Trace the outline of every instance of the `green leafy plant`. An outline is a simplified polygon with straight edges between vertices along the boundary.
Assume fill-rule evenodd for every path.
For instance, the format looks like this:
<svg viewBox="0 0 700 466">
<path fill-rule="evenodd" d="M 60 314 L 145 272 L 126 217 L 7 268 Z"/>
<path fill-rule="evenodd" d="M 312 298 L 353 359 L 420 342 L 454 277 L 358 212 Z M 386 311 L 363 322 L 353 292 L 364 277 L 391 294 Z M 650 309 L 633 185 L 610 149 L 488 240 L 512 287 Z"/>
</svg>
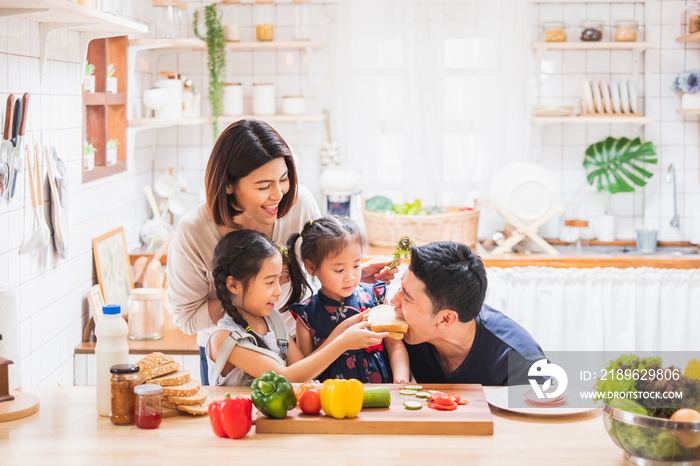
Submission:
<svg viewBox="0 0 700 466">
<path fill-rule="evenodd" d="M 92 153 L 96 152 L 97 150 L 93 145 L 86 140 L 85 139 L 83 146 L 83 155 L 89 155 Z"/>
<path fill-rule="evenodd" d="M 111 78 L 114 76 L 115 72 L 116 71 L 113 63 L 110 63 L 107 68 L 106 72 L 106 76 L 107 78 Z"/>
<path fill-rule="evenodd" d="M 116 150 L 119 143 L 119 140 L 117 139 L 110 139 L 106 144 L 106 150 Z"/>
<path fill-rule="evenodd" d="M 199 16 L 199 10 L 195 11 L 193 20 L 195 36 L 206 42 L 208 51 L 209 91 L 209 99 L 214 119 L 213 127 L 214 131 L 214 139 L 216 140 L 219 134 L 218 127 L 218 119 L 221 114 L 223 97 L 225 72 L 225 40 L 221 20 L 221 14 L 215 5 L 209 5 L 204 8 L 204 14 L 206 30 L 206 36 L 201 35 L 197 27 Z"/>
<path fill-rule="evenodd" d="M 85 68 L 84 72 L 85 76 L 91 76 L 94 74 L 95 70 L 95 66 L 92 64 L 86 62 Z"/>
<path fill-rule="evenodd" d="M 654 146 L 651 142 L 641 143 L 640 138 L 630 139 L 624 137 L 617 139 L 609 136 L 605 141 L 600 141 L 589 146 L 586 151 L 583 165 L 586 170 L 588 183 L 596 187 L 598 191 L 607 191 L 612 194 L 620 192 L 632 192 L 636 189 L 633 185 L 641 187 L 647 185 L 645 180 L 650 178 L 654 175 L 643 167 L 647 164 L 654 164 L 658 162 Z"/>
</svg>

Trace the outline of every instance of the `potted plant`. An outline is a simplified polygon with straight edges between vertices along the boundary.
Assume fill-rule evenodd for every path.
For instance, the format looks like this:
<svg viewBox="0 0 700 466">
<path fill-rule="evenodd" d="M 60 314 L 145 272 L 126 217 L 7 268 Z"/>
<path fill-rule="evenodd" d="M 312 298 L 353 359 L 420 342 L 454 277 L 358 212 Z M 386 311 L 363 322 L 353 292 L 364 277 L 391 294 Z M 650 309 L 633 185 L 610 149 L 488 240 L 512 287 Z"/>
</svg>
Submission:
<svg viewBox="0 0 700 466">
<path fill-rule="evenodd" d="M 114 76 L 115 72 L 115 68 L 113 63 L 110 63 L 106 70 L 106 77 L 105 88 L 106 92 L 108 92 L 116 94 L 118 85 L 117 77 Z"/>
<path fill-rule="evenodd" d="M 117 160 L 117 147 L 119 143 L 118 139 L 110 139 L 106 145 L 106 152 L 105 163 L 107 166 L 111 165 L 116 164 Z"/>
<path fill-rule="evenodd" d="M 619 139 L 610 137 L 590 145 L 586 150 L 583 165 L 586 171 L 588 183 L 599 191 L 607 191 L 610 195 L 622 192 L 634 192 L 635 186 L 642 187 L 646 185 L 645 179 L 651 178 L 653 174 L 645 169 L 646 164 L 656 164 L 658 160 L 652 142 L 641 143 L 640 137 L 632 140 L 625 137 Z M 598 239 L 602 241 L 611 241 L 615 239 L 614 228 L 614 218 L 609 197 L 605 215 L 601 219 L 601 228 L 598 234 Z"/>
<path fill-rule="evenodd" d="M 89 63 L 86 63 L 84 73 L 84 78 L 83 82 L 84 86 L 84 92 L 88 92 L 93 93 L 95 92 L 95 78 L 94 74 L 95 70 L 95 66 Z"/>
<path fill-rule="evenodd" d="M 208 5 L 204 9 L 206 32 L 205 36 L 201 35 L 197 27 L 199 16 L 199 11 L 195 11 L 193 23 L 195 36 L 205 41 L 207 45 L 208 55 L 209 87 L 209 99 L 214 119 L 213 126 L 215 141 L 219 136 L 218 125 L 218 119 L 222 111 L 225 71 L 225 39 L 222 26 L 221 18 L 221 14 L 217 9 L 215 5 Z"/>
<path fill-rule="evenodd" d="M 683 71 L 675 79 L 673 85 L 674 90 L 682 93 L 681 98 L 681 109 L 700 109 L 700 70 L 696 70 Z"/>
<path fill-rule="evenodd" d="M 95 165 L 95 156 L 96 148 L 92 144 L 85 140 L 83 146 L 83 167 L 85 171 L 90 171 L 94 169 Z"/>
</svg>

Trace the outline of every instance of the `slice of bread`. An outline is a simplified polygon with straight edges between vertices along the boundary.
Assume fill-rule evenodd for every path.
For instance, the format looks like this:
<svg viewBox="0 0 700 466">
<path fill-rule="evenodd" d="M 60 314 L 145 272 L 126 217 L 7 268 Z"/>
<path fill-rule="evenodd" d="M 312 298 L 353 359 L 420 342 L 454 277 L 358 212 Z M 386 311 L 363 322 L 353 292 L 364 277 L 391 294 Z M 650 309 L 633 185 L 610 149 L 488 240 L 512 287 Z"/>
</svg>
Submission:
<svg viewBox="0 0 700 466">
<path fill-rule="evenodd" d="M 403 339 L 404 333 L 408 330 L 408 326 L 406 322 L 395 314 L 394 307 L 390 305 L 379 305 L 369 310 L 363 318 L 369 322 L 370 322 L 370 330 L 376 332 L 389 332 L 391 338 L 396 339 Z"/>
<path fill-rule="evenodd" d="M 158 366 L 168 363 L 174 362 L 174 359 L 170 356 L 160 352 L 154 352 L 149 354 L 140 360 L 136 363 L 140 368 L 141 372 L 146 369 L 151 369 Z"/>
<path fill-rule="evenodd" d="M 179 370 L 179 371 L 169 374 L 150 379 L 145 383 L 160 385 L 164 387 L 169 386 L 177 386 L 185 384 L 190 381 L 191 376 L 189 371 L 183 370 Z"/>
<path fill-rule="evenodd" d="M 206 401 L 202 403 L 194 405 L 178 405 L 177 408 L 182 411 L 189 414 L 194 415 L 208 415 L 208 404 L 210 404 Z"/>
<path fill-rule="evenodd" d="M 177 408 L 178 405 L 169 401 L 164 398 L 162 398 L 161 401 L 162 408 L 174 409 L 178 409 Z"/>
<path fill-rule="evenodd" d="M 187 397 L 195 395 L 200 389 L 200 383 L 197 379 L 192 379 L 184 384 L 175 386 L 162 386 L 162 392 L 163 396 L 176 397 Z"/>
<path fill-rule="evenodd" d="M 168 401 L 177 405 L 192 405 L 201 404 L 205 402 L 207 398 L 207 391 L 200 388 L 194 395 L 188 396 L 167 396 L 164 398 Z"/>
<path fill-rule="evenodd" d="M 180 369 L 180 365 L 176 362 L 170 362 L 165 364 L 150 368 L 140 369 L 139 372 L 140 383 L 143 383 L 147 380 L 178 371 Z"/>
</svg>

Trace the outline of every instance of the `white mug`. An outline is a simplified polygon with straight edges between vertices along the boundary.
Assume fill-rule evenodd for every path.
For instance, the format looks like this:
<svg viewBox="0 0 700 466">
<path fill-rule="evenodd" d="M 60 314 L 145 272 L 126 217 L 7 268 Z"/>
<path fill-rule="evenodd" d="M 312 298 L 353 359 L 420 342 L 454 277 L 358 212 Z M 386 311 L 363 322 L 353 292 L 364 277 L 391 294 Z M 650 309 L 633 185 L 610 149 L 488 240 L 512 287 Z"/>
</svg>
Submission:
<svg viewBox="0 0 700 466">
<path fill-rule="evenodd" d="M 224 88 L 223 109 L 223 115 L 233 115 L 235 116 L 244 114 L 243 103 L 243 92 L 241 83 L 226 83 Z"/>
</svg>

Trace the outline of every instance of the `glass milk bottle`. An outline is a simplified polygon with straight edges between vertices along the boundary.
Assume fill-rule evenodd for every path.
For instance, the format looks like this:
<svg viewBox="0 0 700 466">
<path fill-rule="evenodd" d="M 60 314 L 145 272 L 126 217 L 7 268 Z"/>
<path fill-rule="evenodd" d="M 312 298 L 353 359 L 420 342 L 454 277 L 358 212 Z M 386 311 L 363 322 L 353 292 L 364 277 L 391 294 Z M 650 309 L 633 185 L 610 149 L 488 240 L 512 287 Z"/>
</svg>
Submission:
<svg viewBox="0 0 700 466">
<path fill-rule="evenodd" d="M 103 310 L 103 315 L 95 329 L 95 334 L 97 338 L 97 343 L 95 347 L 96 371 L 97 411 L 100 416 L 110 416 L 111 396 L 110 368 L 115 365 L 128 363 L 129 348 L 127 339 L 129 332 L 128 326 L 121 313 L 121 307 L 117 305 L 104 305 Z"/>
</svg>

